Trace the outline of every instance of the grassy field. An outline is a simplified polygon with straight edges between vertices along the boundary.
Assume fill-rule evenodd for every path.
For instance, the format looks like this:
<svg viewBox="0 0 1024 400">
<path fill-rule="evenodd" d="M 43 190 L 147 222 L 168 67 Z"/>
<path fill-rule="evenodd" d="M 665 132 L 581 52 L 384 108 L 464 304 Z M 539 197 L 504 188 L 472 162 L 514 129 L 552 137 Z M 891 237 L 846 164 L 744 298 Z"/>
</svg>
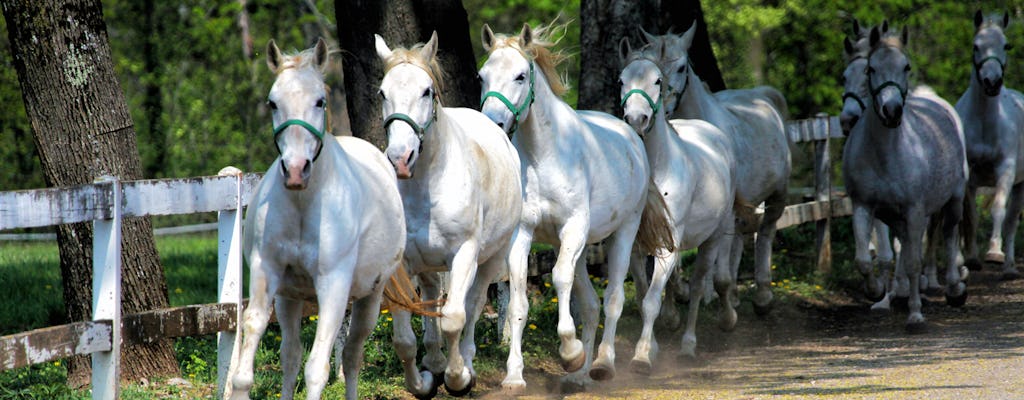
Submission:
<svg viewBox="0 0 1024 400">
<path fill-rule="evenodd" d="M 0 250 L 0 335 L 64 323 L 58 252 L 55 243 L 7 243 Z M 813 226 L 809 224 L 780 232 L 776 242 L 774 265 L 777 295 L 783 301 L 792 296 L 807 297 L 858 282 L 859 275 L 850 272 L 848 242 L 848 224 L 833 230 L 835 265 L 833 274 L 826 276 L 809 269 L 814 259 Z M 216 237 L 212 234 L 158 237 L 157 244 L 165 269 L 171 305 L 210 303 L 216 300 Z M 216 357 L 214 336 L 177 339 L 175 347 L 182 374 L 188 385 L 166 384 L 168 377 L 155 377 L 147 387 L 129 385 L 122 389 L 124 399 L 177 398 L 213 398 L 216 379 Z M 410 398 L 404 390 L 400 363 L 391 346 L 391 315 L 385 312 L 381 314 L 378 324 L 366 346 L 366 361 L 360 377 L 360 395 L 367 398 Z M 87 399 L 88 392 L 68 388 L 64 383 L 66 371 L 61 360 L 45 364 L 0 373 L 0 399 Z M 524 354 L 527 364 L 541 362 L 557 352 L 556 301 L 548 276 L 532 278 L 530 323 L 524 335 Z M 252 398 L 277 398 L 281 381 L 278 354 L 280 333 L 275 323 L 264 336 L 257 355 L 256 382 Z M 478 330 L 478 348 L 476 367 L 479 375 L 503 375 L 507 348 L 500 344 L 496 321 L 482 318 Z M 317 317 L 313 316 L 303 322 L 303 344 L 308 347 L 312 341 Z M 619 323 L 621 335 L 629 340 L 636 340 L 638 323 Z M 627 301 L 623 315 L 638 315 L 631 284 L 627 284 Z M 343 384 L 335 382 L 328 387 L 323 398 L 343 398 Z M 603 279 L 591 277 L 599 288 L 603 287 Z M 691 257 L 684 260 L 684 265 L 691 263 Z M 749 271 L 749 265 L 740 270 Z"/>
</svg>

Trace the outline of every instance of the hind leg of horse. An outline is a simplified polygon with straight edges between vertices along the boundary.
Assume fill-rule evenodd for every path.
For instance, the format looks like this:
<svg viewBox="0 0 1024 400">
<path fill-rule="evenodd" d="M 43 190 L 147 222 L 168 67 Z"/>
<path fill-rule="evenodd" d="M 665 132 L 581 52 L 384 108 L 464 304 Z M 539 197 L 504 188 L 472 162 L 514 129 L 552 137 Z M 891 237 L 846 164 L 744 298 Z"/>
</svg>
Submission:
<svg viewBox="0 0 1024 400">
<path fill-rule="evenodd" d="M 982 265 L 978 257 L 977 234 L 979 216 L 976 202 L 977 200 L 977 186 L 971 183 L 968 183 L 964 199 L 963 215 L 960 225 L 960 230 L 963 243 L 963 251 L 965 259 L 965 263 L 969 269 L 976 270 L 980 270 Z"/>
<path fill-rule="evenodd" d="M 961 199 L 956 199 L 946 204 L 939 217 L 941 216 L 941 233 L 945 250 L 946 284 L 946 299 L 949 306 L 959 307 L 965 303 L 967 296 L 965 279 L 967 279 L 968 269 L 957 264 L 959 242 L 958 225 L 963 215 L 963 203 Z"/>
<path fill-rule="evenodd" d="M 556 262 L 552 271 L 552 279 L 559 301 L 557 308 L 559 316 L 557 330 L 561 341 L 559 352 L 563 368 L 568 372 L 573 372 L 582 368 L 587 358 L 587 350 L 584 346 L 582 341 L 576 338 L 576 327 L 570 311 L 570 302 L 575 273 L 575 266 L 582 254 L 589 228 L 588 223 L 589 215 L 581 214 L 569 218 L 561 229 L 560 236 L 560 246 Z"/>
<path fill-rule="evenodd" d="M 461 335 L 467 321 L 467 295 L 476 278 L 478 271 L 477 257 L 478 253 L 478 244 L 474 238 L 466 241 L 459 247 L 450 261 L 451 269 L 448 296 L 443 307 L 440 327 L 449 351 L 447 365 L 445 369 L 445 385 L 450 394 L 459 394 L 471 384 L 472 376 L 465 364 L 464 358 L 459 351 Z"/>
<path fill-rule="evenodd" d="M 511 244 L 510 242 L 505 249 L 501 250 L 480 266 L 478 273 L 467 295 L 466 303 L 467 307 L 466 312 L 467 319 L 463 331 L 463 335 L 459 349 L 467 369 L 472 377 L 469 385 L 463 390 L 467 392 L 475 385 L 476 375 L 475 369 L 473 364 L 476 352 L 475 335 L 475 328 L 487 299 L 487 291 L 491 283 L 504 271 L 508 270 L 508 257 Z M 451 395 L 451 388 L 448 389 Z"/>
<path fill-rule="evenodd" d="M 336 366 L 336 379 L 340 380 L 344 380 L 344 371 L 342 359 L 343 355 L 342 352 L 346 343 L 352 316 L 347 314 L 345 319 L 344 319 L 338 335 L 334 345 L 334 355 Z"/>
<path fill-rule="evenodd" d="M 417 398 L 431 398 L 435 396 L 439 382 L 435 380 L 435 375 L 429 370 L 420 371 L 416 366 L 417 348 L 417 340 L 412 327 L 410 311 L 401 309 L 392 309 L 393 319 L 393 334 L 392 338 L 396 353 L 402 363 L 406 389 Z"/>
<path fill-rule="evenodd" d="M 650 280 L 647 274 L 647 262 L 648 256 L 642 254 L 638 251 L 632 251 L 629 266 L 629 272 L 634 283 L 635 293 L 635 300 L 638 304 L 642 303 L 650 284 Z"/>
<path fill-rule="evenodd" d="M 719 326 L 723 331 L 732 331 L 737 321 L 737 314 L 735 310 L 738 300 L 737 282 L 729 272 L 729 258 L 733 241 L 728 237 L 729 233 L 734 231 L 734 219 L 730 217 L 723 220 L 719 230 L 703 243 L 699 248 L 698 252 L 708 252 L 712 254 L 708 262 L 708 274 L 713 276 L 714 289 L 722 300 L 720 303 Z"/>
<path fill-rule="evenodd" d="M 242 324 L 243 339 L 236 370 L 231 378 L 230 385 L 225 391 L 230 393 L 230 399 L 249 399 L 249 393 L 254 383 L 254 376 L 253 371 L 255 355 L 261 338 L 267 327 L 270 315 L 271 299 L 271 294 L 276 293 L 280 279 L 279 275 L 271 275 L 266 272 L 276 270 L 275 266 L 269 265 L 258 256 L 253 256 L 250 261 L 250 287 L 249 292 L 250 300 L 244 312 Z"/>
<path fill-rule="evenodd" d="M 694 265 L 691 280 L 691 295 L 695 298 L 700 298 L 706 289 L 705 284 L 705 277 L 708 273 L 712 264 L 717 256 L 712 249 L 705 249 L 702 243 L 702 247 L 698 252 Z M 691 301 L 688 306 L 687 318 L 685 331 L 682 338 L 680 351 L 681 355 L 692 358 L 696 356 L 696 346 L 697 342 L 696 331 L 697 320 L 700 306 L 700 302 L 695 301 Z"/>
<path fill-rule="evenodd" d="M 506 394 L 516 395 L 525 390 L 526 383 L 522 375 L 524 364 L 521 350 L 522 334 L 528 315 L 528 297 L 526 292 L 528 268 L 528 257 L 531 246 L 533 231 L 521 226 L 515 234 L 512 240 L 512 248 L 509 255 L 509 304 L 508 308 L 510 328 L 510 335 L 509 354 L 506 365 L 506 376 L 502 382 L 502 387 Z"/>
<path fill-rule="evenodd" d="M 641 310 L 643 325 L 640 337 L 637 341 L 633 358 L 630 363 L 630 367 L 634 372 L 646 375 L 650 374 L 652 363 L 656 359 L 659 348 L 653 331 L 655 320 L 658 316 L 659 311 L 663 306 L 662 292 L 678 258 L 678 252 L 669 252 L 664 249 L 659 249 L 658 254 L 655 258 L 655 265 L 650 287 L 641 305 Z M 665 296 L 666 308 L 673 300 Z"/>
<path fill-rule="evenodd" d="M 868 298 L 876 301 L 880 299 L 884 296 L 885 286 L 883 279 L 876 279 L 869 248 L 870 242 L 870 236 L 873 217 L 869 209 L 865 206 L 855 202 L 853 205 L 853 212 L 852 219 L 855 242 L 855 261 L 858 268 L 865 279 L 865 291 Z"/>
<path fill-rule="evenodd" d="M 1014 245 L 1016 231 L 1020 221 L 1019 219 L 1024 201 L 1024 182 L 1015 184 L 1012 188 L 1012 192 L 1007 207 L 1007 212 L 1004 224 L 1003 250 L 1005 257 L 1003 264 L 1002 279 L 1006 280 L 1011 279 L 1017 279 L 1021 277 L 1021 273 L 1016 267 Z"/>
<path fill-rule="evenodd" d="M 655 323 L 666 330 L 673 331 L 677 330 L 682 324 L 682 317 L 677 305 L 683 297 L 688 299 L 689 293 L 689 288 L 683 280 L 678 265 L 678 257 L 675 264 L 669 267 L 669 272 L 668 279 L 664 288 L 664 294 L 659 315 L 655 321 Z M 652 261 L 655 258 L 651 257 Z"/>
<path fill-rule="evenodd" d="M 882 274 L 892 276 L 895 266 L 895 255 L 892 240 L 888 226 L 879 220 L 873 218 L 872 223 L 873 237 L 875 245 L 874 263 Z"/>
<path fill-rule="evenodd" d="M 923 275 L 922 275 L 919 289 L 927 294 L 936 294 L 941 293 L 942 289 L 938 279 L 938 270 L 940 249 L 946 246 L 945 218 L 933 218 L 928 229 L 928 233 L 926 239 L 925 255 L 923 261 Z M 962 210 L 962 202 L 957 208 Z M 956 227 L 955 221 L 952 226 Z M 956 257 L 955 251 L 953 256 Z M 944 210 L 943 214 L 947 214 Z"/>
<path fill-rule="evenodd" d="M 771 265 L 772 245 L 776 230 L 776 223 L 781 216 L 786 206 L 786 190 L 774 194 L 766 200 L 766 206 L 765 213 L 757 234 L 755 244 L 755 280 L 757 284 L 757 290 L 754 297 L 754 309 L 757 314 L 764 315 L 770 310 L 773 297 L 771 286 L 772 279 L 771 274 Z"/>
<path fill-rule="evenodd" d="M 306 398 L 310 400 L 320 399 L 322 391 L 326 386 L 330 373 L 329 359 L 333 345 L 342 323 L 348 303 L 353 277 L 350 272 L 338 272 L 317 277 L 315 284 L 319 313 L 316 331 L 304 371 L 306 391 Z M 355 265 L 355 254 L 350 254 L 348 258 L 335 262 L 338 267 L 345 266 L 349 268 Z M 359 377 L 353 374 L 352 378 Z"/>
<path fill-rule="evenodd" d="M 280 359 L 282 374 L 282 388 L 281 399 L 287 400 L 292 399 L 294 395 L 304 350 L 301 344 L 300 336 L 301 330 L 301 315 L 303 301 L 277 296 L 275 300 L 275 308 L 281 330 Z"/>
<path fill-rule="evenodd" d="M 615 374 L 615 337 L 618 321 L 621 315 L 625 298 L 623 285 L 628 267 L 629 259 L 640 222 L 638 217 L 633 224 L 624 224 L 610 239 L 611 246 L 608 253 L 608 284 L 604 291 L 604 302 L 603 306 L 605 317 L 602 340 L 598 348 L 597 356 L 590 371 L 591 378 L 598 380 L 611 380 Z"/>
<path fill-rule="evenodd" d="M 584 350 L 581 354 L 583 358 L 581 367 L 575 371 L 566 375 L 562 380 L 563 392 L 568 392 L 584 390 L 593 383 L 589 375 L 592 368 L 593 353 L 601 306 L 600 299 L 589 277 L 585 258 L 581 257 L 575 263 L 575 277 L 571 292 L 571 301 L 576 310 L 579 319 L 582 326 L 580 339 Z M 610 254 L 608 260 L 612 259 Z"/>
<path fill-rule="evenodd" d="M 347 400 L 357 400 L 357 389 L 359 372 L 363 363 L 364 349 L 364 344 L 376 325 L 380 310 L 383 288 L 369 296 L 353 301 L 348 336 L 343 351 L 342 363 L 344 370 L 348 371 L 345 381 L 345 394 Z M 400 264 L 397 268 L 403 268 Z"/>
<path fill-rule="evenodd" d="M 421 368 L 425 369 L 436 375 L 440 375 L 445 369 L 447 364 L 447 360 L 441 349 L 442 338 L 440 334 L 439 318 L 431 317 L 422 317 L 423 338 L 423 342 L 426 352 L 421 361 Z M 426 272 L 418 274 L 423 301 L 435 301 L 441 298 L 441 277 L 439 273 L 433 272 Z"/>
<path fill-rule="evenodd" d="M 1008 219 L 1014 219 L 1017 217 L 1008 213 L 1007 207 L 1013 187 L 1015 165 L 1005 162 L 996 167 L 997 180 L 990 210 L 993 225 L 987 253 L 985 255 L 985 261 L 997 264 L 1004 264 L 1006 260 L 1005 254 L 1003 250 L 1004 234 L 1010 234 L 1004 231 Z M 1013 243 L 1008 243 L 1011 247 Z"/>
</svg>

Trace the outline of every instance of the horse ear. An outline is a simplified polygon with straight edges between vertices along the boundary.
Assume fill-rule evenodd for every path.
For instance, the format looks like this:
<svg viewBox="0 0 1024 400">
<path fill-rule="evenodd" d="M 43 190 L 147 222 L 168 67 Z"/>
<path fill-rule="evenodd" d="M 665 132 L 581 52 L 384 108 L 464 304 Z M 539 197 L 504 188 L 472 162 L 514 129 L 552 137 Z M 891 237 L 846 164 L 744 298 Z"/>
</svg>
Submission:
<svg viewBox="0 0 1024 400">
<path fill-rule="evenodd" d="M 849 56 L 853 55 L 855 51 L 853 44 L 849 37 L 845 37 L 844 40 L 844 47 L 845 53 L 848 57 Z"/>
<path fill-rule="evenodd" d="M 1003 22 L 1003 26 L 1004 30 L 1008 25 L 1009 21 L 1009 13 L 1004 11 Z"/>
<path fill-rule="evenodd" d="M 974 18 L 974 25 L 976 29 L 979 28 L 984 21 L 984 17 L 981 10 L 980 9 L 976 11 Z"/>
<path fill-rule="evenodd" d="M 267 59 L 266 60 L 268 66 L 271 71 L 276 74 L 281 64 L 283 58 L 279 49 L 273 39 L 270 39 L 267 45 L 266 52 Z"/>
<path fill-rule="evenodd" d="M 619 49 L 619 54 L 620 64 L 624 65 L 626 61 L 628 56 L 632 51 L 629 42 L 628 37 L 624 37 L 620 40 Z"/>
<path fill-rule="evenodd" d="M 695 19 L 690 27 L 681 35 L 681 40 L 684 46 L 682 46 L 688 50 L 691 45 L 693 39 L 695 35 L 697 25 L 697 21 Z"/>
<path fill-rule="evenodd" d="M 495 36 L 489 25 L 485 23 L 482 28 L 481 33 L 481 43 L 485 51 L 490 52 L 494 44 Z"/>
<path fill-rule="evenodd" d="M 325 72 L 329 64 L 329 54 L 327 45 L 324 39 L 321 36 L 318 40 L 315 46 L 314 55 L 315 53 L 315 64 L 321 72 Z"/>
<path fill-rule="evenodd" d="M 869 42 L 871 47 L 873 47 L 880 41 L 881 37 L 881 33 L 878 27 L 873 27 L 870 33 L 870 37 Z"/>
<path fill-rule="evenodd" d="M 884 20 L 882 26 L 881 24 L 881 28 L 880 33 L 883 34 L 887 33 L 889 29 L 889 24 L 887 19 L 885 20 Z"/>
<path fill-rule="evenodd" d="M 638 27 L 640 28 L 639 29 L 647 43 L 652 43 L 656 40 L 656 36 L 653 35 L 649 33 L 644 29 L 642 25 Z"/>
<path fill-rule="evenodd" d="M 375 34 L 375 48 L 378 55 L 381 60 L 385 61 L 392 56 L 392 51 L 387 45 L 383 37 L 382 38 L 379 34 Z"/>
<path fill-rule="evenodd" d="M 908 31 L 907 26 L 902 27 L 901 38 L 901 42 L 905 47 L 908 43 Z"/>
<path fill-rule="evenodd" d="M 522 30 L 520 34 L 520 45 L 525 48 L 531 44 L 533 35 L 532 29 L 529 25 L 524 23 Z"/>
<path fill-rule="evenodd" d="M 436 30 L 432 32 L 431 38 L 428 41 L 422 48 L 420 54 L 423 59 L 429 63 L 436 56 L 438 48 L 438 40 Z"/>
<path fill-rule="evenodd" d="M 862 36 L 862 29 L 859 22 L 855 17 L 853 20 L 853 31 L 854 35 L 858 37 Z"/>
</svg>

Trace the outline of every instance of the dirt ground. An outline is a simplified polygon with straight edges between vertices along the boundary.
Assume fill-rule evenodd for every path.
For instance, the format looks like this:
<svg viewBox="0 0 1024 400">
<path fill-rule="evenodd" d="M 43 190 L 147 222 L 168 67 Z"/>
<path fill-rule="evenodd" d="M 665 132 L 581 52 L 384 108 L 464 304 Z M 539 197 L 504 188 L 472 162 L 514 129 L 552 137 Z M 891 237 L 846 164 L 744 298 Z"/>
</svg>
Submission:
<svg viewBox="0 0 1024 400">
<path fill-rule="evenodd" d="M 698 332 L 698 359 L 690 360 L 677 358 L 681 331 L 660 333 L 661 354 L 649 378 L 631 373 L 627 367 L 633 352 L 633 341 L 622 339 L 617 347 L 617 376 L 612 381 L 598 383 L 581 393 L 560 394 L 559 377 L 563 374 L 557 365 L 527 365 L 527 399 L 565 398 L 570 399 L 808 399 L 812 398 L 863 399 L 1024 399 L 1024 280 L 999 282 L 997 272 L 972 270 L 967 304 L 961 308 L 946 307 L 943 297 L 928 297 L 924 309 L 929 325 L 926 333 L 911 335 L 904 332 L 905 310 L 882 316 L 869 314 L 867 302 L 847 299 L 828 304 L 779 304 L 767 318 L 757 318 L 748 302 L 740 307 L 740 320 L 735 331 L 724 334 L 711 323 L 703 323 Z M 474 389 L 474 398 L 501 399 L 500 377 L 491 378 Z"/>
</svg>

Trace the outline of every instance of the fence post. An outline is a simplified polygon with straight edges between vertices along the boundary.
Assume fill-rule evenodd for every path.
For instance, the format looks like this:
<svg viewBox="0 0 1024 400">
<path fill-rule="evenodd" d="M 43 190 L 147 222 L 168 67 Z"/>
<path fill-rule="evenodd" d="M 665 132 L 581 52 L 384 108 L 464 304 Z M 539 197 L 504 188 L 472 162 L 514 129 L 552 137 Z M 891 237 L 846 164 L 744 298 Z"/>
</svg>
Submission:
<svg viewBox="0 0 1024 400">
<path fill-rule="evenodd" d="M 242 237 L 241 222 L 243 213 L 241 203 L 242 172 L 236 168 L 232 167 L 227 167 L 218 172 L 219 176 L 235 176 L 236 191 L 235 206 L 233 210 L 223 210 L 218 212 L 218 303 L 236 303 L 235 317 L 236 327 L 234 332 L 226 331 L 218 333 L 218 398 L 225 398 L 230 395 L 230 386 L 227 382 L 236 365 L 236 359 L 241 337 L 239 333 L 242 322 L 243 274 L 243 268 L 241 244 Z"/>
<path fill-rule="evenodd" d="M 824 132 L 823 139 L 814 140 L 815 201 L 824 202 L 825 218 L 820 220 L 816 221 L 817 270 L 824 274 L 830 273 L 832 261 L 830 237 L 831 205 L 831 174 L 832 166 L 830 158 L 829 146 L 831 133 L 829 116 L 824 113 L 818 113 L 814 122 L 814 131 L 819 132 Z"/>
<path fill-rule="evenodd" d="M 109 220 L 93 220 L 93 321 L 104 320 L 111 320 L 111 351 L 92 353 L 92 384 L 93 399 L 117 399 L 119 395 L 120 355 L 121 343 L 121 237 L 122 196 L 121 185 L 116 177 L 104 176 L 97 179 L 95 183 L 110 183 L 112 210 Z"/>
</svg>

